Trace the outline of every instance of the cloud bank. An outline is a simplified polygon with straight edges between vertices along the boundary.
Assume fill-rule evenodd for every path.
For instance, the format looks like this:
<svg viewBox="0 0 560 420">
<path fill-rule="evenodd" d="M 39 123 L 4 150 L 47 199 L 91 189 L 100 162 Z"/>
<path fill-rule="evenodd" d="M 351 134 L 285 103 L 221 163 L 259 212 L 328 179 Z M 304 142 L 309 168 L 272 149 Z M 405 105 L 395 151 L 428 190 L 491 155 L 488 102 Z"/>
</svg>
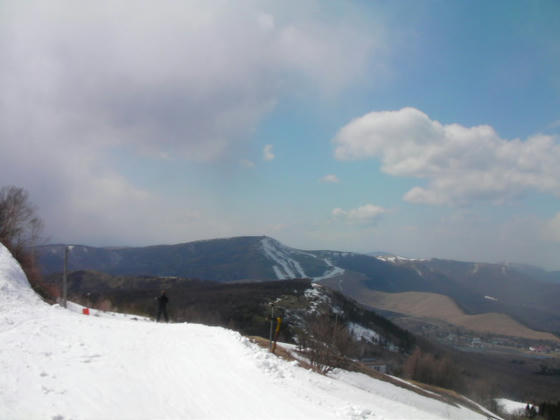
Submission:
<svg viewBox="0 0 560 420">
<path fill-rule="evenodd" d="M 203 235 L 191 226 L 179 222 L 167 230 L 156 209 L 165 199 L 156 192 L 140 188 L 119 171 L 116 151 L 132 159 L 137 156 L 154 160 L 175 159 L 205 164 L 228 160 L 240 162 L 257 124 L 284 97 L 307 89 L 319 95 L 336 93 L 364 77 L 377 40 L 353 22 L 342 19 L 315 19 L 312 7 L 301 5 L 294 16 L 281 16 L 274 2 L 230 1 L 152 1 L 142 0 L 80 2 L 54 0 L 49 2 L 33 1 L 3 1 L 0 16 L 0 140 L 0 178 L 4 184 L 15 184 L 27 188 L 41 209 L 49 229 L 69 239 L 79 230 L 84 233 L 88 225 L 100 237 L 148 241 L 146 237 L 137 239 L 138 222 L 153 232 L 174 232 L 192 237 L 226 233 L 209 220 L 210 231 Z M 165 220 L 180 220 L 185 203 L 175 203 L 177 216 Z M 197 197 L 191 197 L 186 212 L 190 214 L 199 210 L 190 207 Z"/>
<path fill-rule="evenodd" d="M 341 89 L 363 74 L 374 45 L 372 41 L 342 21 L 331 28 L 327 22 L 278 22 L 257 3 L 247 2 L 162 1 L 155 3 L 148 1 L 104 1 L 84 3 L 57 0 L 50 2 L 7 2 L 2 6 L 4 18 L 0 30 L 0 58 L 3 64 L 0 74 L 5 106 L 13 109 L 4 119 L 3 124 L 47 111 L 52 125 L 57 125 L 57 142 L 90 141 L 112 145 L 132 145 L 138 151 L 159 156 L 164 153 L 192 160 L 207 161 L 221 157 L 246 138 L 262 116 L 271 110 L 282 95 L 310 86 L 319 92 Z M 55 141 L 52 128 L 41 132 L 46 141 Z"/>
<path fill-rule="evenodd" d="M 411 177 L 427 180 L 427 186 L 415 186 L 403 196 L 407 202 L 435 205 L 464 205 L 478 200 L 502 203 L 534 190 L 560 196 L 560 146 L 556 137 L 537 134 L 524 141 L 519 139 L 509 140 L 500 138 L 492 127 L 485 125 L 467 127 L 457 124 L 445 124 L 432 120 L 424 113 L 414 108 L 404 108 L 397 111 L 372 112 L 354 120 L 339 130 L 333 141 L 335 148 L 335 157 L 340 160 L 352 160 L 376 158 L 382 162 L 382 171 L 390 175 Z"/>
</svg>

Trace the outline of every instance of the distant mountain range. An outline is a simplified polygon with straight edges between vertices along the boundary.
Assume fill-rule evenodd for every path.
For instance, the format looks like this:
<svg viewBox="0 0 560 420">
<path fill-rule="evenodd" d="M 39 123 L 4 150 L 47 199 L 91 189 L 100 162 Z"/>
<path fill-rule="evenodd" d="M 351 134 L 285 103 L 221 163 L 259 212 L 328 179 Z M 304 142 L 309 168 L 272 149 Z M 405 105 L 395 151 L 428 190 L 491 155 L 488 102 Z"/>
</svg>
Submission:
<svg viewBox="0 0 560 420">
<path fill-rule="evenodd" d="M 199 241 L 180 244 L 130 248 L 99 248 L 77 245 L 71 246 L 69 254 L 69 270 L 94 270 L 116 275 L 133 275 L 176 276 L 221 282 L 244 281 L 265 281 L 298 278 L 311 278 L 316 280 L 336 274 L 339 270 L 330 263 L 328 257 L 333 253 L 305 251 L 290 248 L 269 237 L 240 237 Z M 62 271 L 65 245 L 46 245 L 38 248 L 43 271 L 48 274 Z"/>
<path fill-rule="evenodd" d="M 541 270 L 535 267 L 510 264 L 493 264 L 462 262 L 441 259 L 417 260 L 398 257 L 376 252 L 377 256 L 337 251 L 307 251 L 290 248 L 269 237 L 263 236 L 251 236 L 191 242 L 182 244 L 131 248 L 101 248 L 73 245 L 69 253 L 69 270 L 93 270 L 115 275 L 146 275 L 164 277 L 180 277 L 214 281 L 224 283 L 266 281 L 297 278 L 309 278 L 326 284 L 364 303 L 375 307 L 375 303 L 365 298 L 367 291 L 395 293 L 415 291 L 445 295 L 454 300 L 466 314 L 503 313 L 534 329 L 560 333 L 560 273 Z M 38 248 L 41 264 L 45 273 L 50 274 L 62 271 L 65 245 L 46 245 Z"/>
</svg>

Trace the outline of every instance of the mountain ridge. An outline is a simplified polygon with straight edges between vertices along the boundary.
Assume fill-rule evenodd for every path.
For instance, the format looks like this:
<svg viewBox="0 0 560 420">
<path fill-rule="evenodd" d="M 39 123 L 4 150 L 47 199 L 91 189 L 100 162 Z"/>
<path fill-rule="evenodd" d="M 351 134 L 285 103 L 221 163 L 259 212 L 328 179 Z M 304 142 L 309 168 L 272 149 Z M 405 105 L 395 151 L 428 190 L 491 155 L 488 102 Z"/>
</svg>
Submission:
<svg viewBox="0 0 560 420">
<path fill-rule="evenodd" d="M 560 310 L 557 306 L 560 296 L 560 284 L 545 281 L 539 276 L 532 276 L 530 270 L 518 269 L 516 265 L 467 262 L 439 259 L 413 259 L 324 250 L 301 250 L 287 246 L 268 236 L 244 236 L 238 237 L 204 240 L 170 245 L 153 245 L 148 247 L 100 248 L 74 245 L 69 252 L 69 270 L 93 270 L 115 275 L 150 275 L 164 277 L 174 276 L 221 282 L 250 282 L 279 280 L 295 278 L 307 278 L 320 282 L 326 282 L 334 288 L 346 283 L 346 289 L 359 284 L 348 280 L 360 278 L 359 288 L 391 293 L 414 291 L 443 294 L 454 300 L 465 313 L 471 315 L 496 312 L 510 315 L 517 321 L 533 329 L 556 333 L 560 333 Z M 40 261 L 45 273 L 62 272 L 64 245 L 39 246 Z M 355 298 L 351 290 L 346 290 Z"/>
</svg>

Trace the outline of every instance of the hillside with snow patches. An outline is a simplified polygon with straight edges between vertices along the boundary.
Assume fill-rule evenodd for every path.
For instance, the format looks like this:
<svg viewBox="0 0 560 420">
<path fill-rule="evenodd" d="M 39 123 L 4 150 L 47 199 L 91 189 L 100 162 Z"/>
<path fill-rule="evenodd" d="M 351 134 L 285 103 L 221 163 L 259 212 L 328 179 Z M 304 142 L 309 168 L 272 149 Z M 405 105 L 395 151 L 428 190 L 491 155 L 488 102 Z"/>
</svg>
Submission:
<svg viewBox="0 0 560 420">
<path fill-rule="evenodd" d="M 303 251 L 288 247 L 273 239 L 265 236 L 261 241 L 264 254 L 274 263 L 273 268 L 277 280 L 299 278 L 310 278 L 316 281 L 322 280 L 338 276 L 344 273 L 344 269 L 336 266 L 325 256 L 317 256 L 316 253 Z M 320 263 L 324 263 L 326 268 L 321 275 L 308 275 L 304 270 L 297 258 L 305 257 L 318 260 Z"/>
<path fill-rule="evenodd" d="M 337 370 L 323 376 L 276 357 L 239 334 L 227 329 L 194 324 L 157 324 L 141 318 L 117 314 L 94 312 L 89 317 L 73 310 L 45 304 L 32 290 L 22 270 L 4 246 L 0 245 L 0 419 L 47 419 L 51 420 L 88 419 L 412 419 L 484 419 L 488 417 L 458 405 L 449 405 L 363 374 Z"/>
<path fill-rule="evenodd" d="M 69 246 L 69 267 L 70 271 L 81 270 L 93 270 L 115 275 L 137 275 L 176 276 L 222 282 L 249 280 L 263 281 L 302 278 L 321 280 L 341 275 L 345 271 L 331 262 L 332 258 L 346 253 L 327 251 L 304 251 L 289 247 L 272 238 L 263 236 L 214 239 L 180 244 L 132 248 L 99 248 L 79 245 Z M 41 266 L 46 274 L 62 272 L 65 245 L 47 245 L 38 248 Z"/>
</svg>

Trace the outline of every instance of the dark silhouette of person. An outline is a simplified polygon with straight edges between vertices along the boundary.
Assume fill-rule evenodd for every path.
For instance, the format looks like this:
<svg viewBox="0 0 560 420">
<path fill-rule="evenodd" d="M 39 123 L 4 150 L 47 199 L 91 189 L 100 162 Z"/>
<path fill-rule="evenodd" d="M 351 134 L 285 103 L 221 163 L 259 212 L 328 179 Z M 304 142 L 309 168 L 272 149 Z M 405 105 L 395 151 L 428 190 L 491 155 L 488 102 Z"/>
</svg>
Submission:
<svg viewBox="0 0 560 420">
<path fill-rule="evenodd" d="M 158 302 L 157 322 L 159 322 L 161 315 L 163 314 L 165 321 L 168 322 L 168 318 L 167 305 L 169 300 L 166 294 L 166 290 L 163 290 L 160 296 L 157 298 Z"/>
</svg>

